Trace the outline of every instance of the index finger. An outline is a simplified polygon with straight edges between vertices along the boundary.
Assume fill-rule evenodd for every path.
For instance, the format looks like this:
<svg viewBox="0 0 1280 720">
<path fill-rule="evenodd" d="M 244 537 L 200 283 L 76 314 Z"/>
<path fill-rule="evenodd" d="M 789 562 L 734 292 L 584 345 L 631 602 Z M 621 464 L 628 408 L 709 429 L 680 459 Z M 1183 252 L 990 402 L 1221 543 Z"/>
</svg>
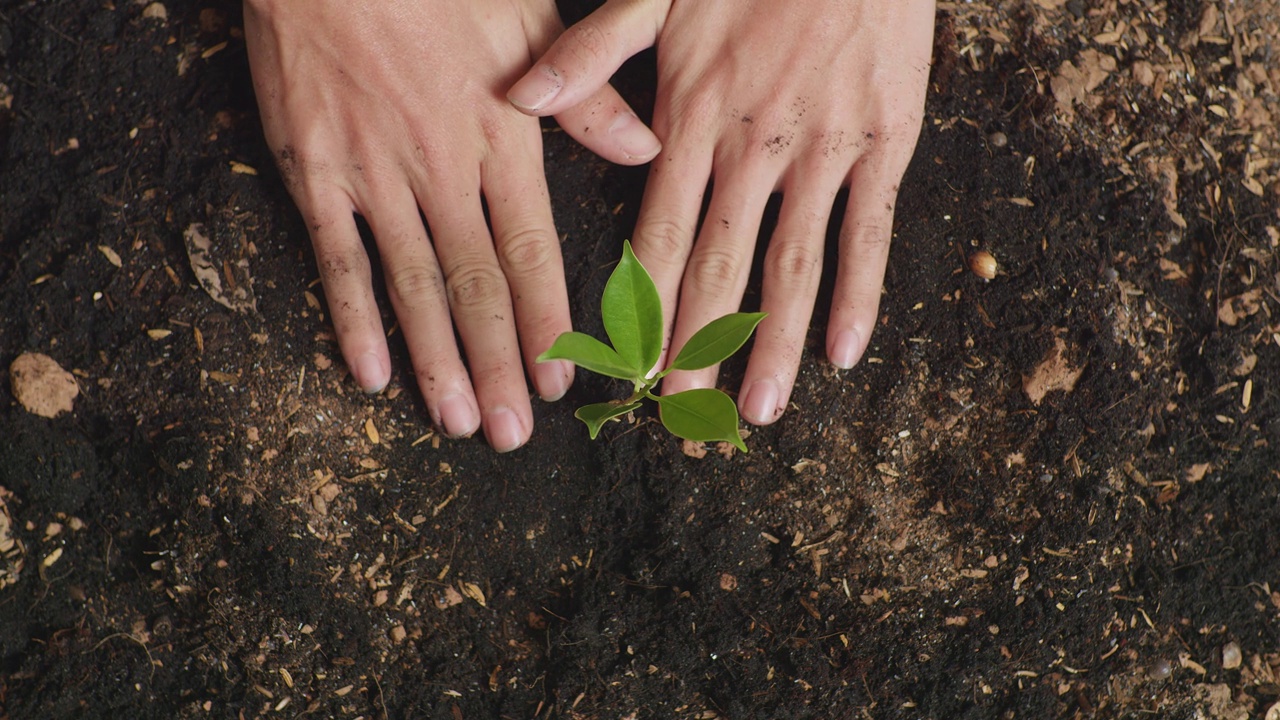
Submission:
<svg viewBox="0 0 1280 720">
<path fill-rule="evenodd" d="M 698 220 L 712 165 L 711 148 L 695 149 L 692 143 L 673 141 L 657 157 L 651 166 L 632 243 L 637 258 L 650 274 L 657 288 L 663 309 L 664 345 L 659 367 L 665 364 L 684 273 L 693 245 L 698 226 Z"/>
</svg>

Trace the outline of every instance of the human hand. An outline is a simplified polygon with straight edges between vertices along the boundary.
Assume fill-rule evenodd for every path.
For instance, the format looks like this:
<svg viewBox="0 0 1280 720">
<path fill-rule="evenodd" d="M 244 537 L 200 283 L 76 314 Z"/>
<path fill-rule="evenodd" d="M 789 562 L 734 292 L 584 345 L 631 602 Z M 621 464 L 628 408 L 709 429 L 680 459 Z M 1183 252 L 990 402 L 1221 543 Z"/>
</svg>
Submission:
<svg viewBox="0 0 1280 720">
<path fill-rule="evenodd" d="M 534 358 L 571 327 L 561 258 L 543 172 L 540 123 L 509 106 L 502 93 L 563 30 L 553 0 L 390 0 L 369 4 L 327 0 L 248 0 L 245 4 L 246 39 L 265 133 L 289 190 L 307 223 L 341 351 L 356 381 L 367 392 L 378 392 L 390 379 L 390 360 L 372 286 L 370 265 L 352 214 L 363 215 L 375 236 L 391 300 L 431 417 L 449 436 L 466 436 L 482 425 L 490 445 L 502 452 L 521 446 L 532 432 L 532 411 L 522 366 L 528 368 L 536 391 L 547 400 L 560 397 L 573 380 L 569 363 L 534 364 Z M 630 164 L 645 162 L 658 152 L 657 140 L 611 88 L 603 85 L 556 118 L 568 133 L 608 160 Z M 455 340 L 454 326 L 466 352 L 470 375 Z"/>
<path fill-rule="evenodd" d="M 920 132 L 930 60 L 935 9 L 933 0 L 706 0 L 681 4 L 670 0 L 610 0 L 601 9 L 569 29 L 507 94 L 514 105 L 535 116 L 561 112 L 588 97 L 632 54 L 657 43 L 658 81 L 653 128 L 664 147 L 653 163 L 633 240 L 634 250 L 657 284 L 667 316 L 669 358 L 706 322 L 739 309 L 766 201 L 775 190 L 784 193 L 780 216 L 765 257 L 762 310 L 769 314 L 759 327 L 738 400 L 743 417 L 754 424 L 770 424 L 783 414 L 793 387 L 820 277 L 825 235 L 838 189 L 847 184 L 850 194 L 839 237 L 837 274 L 826 340 L 827 357 L 838 367 L 851 368 L 863 355 L 876 321 L 898 187 Z M 701 371 L 671 373 L 664 382 L 664 393 L 714 385 L 718 367 Z M 715 187 L 700 230 L 699 214 L 709 178 Z"/>
</svg>

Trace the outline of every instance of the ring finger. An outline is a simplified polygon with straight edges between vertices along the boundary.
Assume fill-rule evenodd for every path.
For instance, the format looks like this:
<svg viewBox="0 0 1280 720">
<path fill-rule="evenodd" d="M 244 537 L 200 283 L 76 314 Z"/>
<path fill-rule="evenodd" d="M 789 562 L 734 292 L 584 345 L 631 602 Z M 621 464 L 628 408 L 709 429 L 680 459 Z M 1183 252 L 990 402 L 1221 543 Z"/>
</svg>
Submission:
<svg viewBox="0 0 1280 720">
<path fill-rule="evenodd" d="M 380 246 L 389 296 L 406 340 L 419 386 L 433 420 L 449 437 L 472 435 L 479 426 L 479 414 L 474 392 L 454 338 L 442 273 L 418 211 L 417 201 L 410 190 L 403 188 L 382 199 L 383 208 L 368 213 L 367 218 Z"/>
<path fill-rule="evenodd" d="M 449 307 L 464 347 L 487 441 L 499 452 L 514 450 L 528 441 L 532 427 L 532 411 L 527 391 L 516 332 L 510 292 L 498 261 L 480 202 L 478 179 L 474 186 L 455 186 L 430 196 L 426 204 L 428 222 L 436 241 L 437 256 L 444 275 L 444 284 Z"/>
</svg>

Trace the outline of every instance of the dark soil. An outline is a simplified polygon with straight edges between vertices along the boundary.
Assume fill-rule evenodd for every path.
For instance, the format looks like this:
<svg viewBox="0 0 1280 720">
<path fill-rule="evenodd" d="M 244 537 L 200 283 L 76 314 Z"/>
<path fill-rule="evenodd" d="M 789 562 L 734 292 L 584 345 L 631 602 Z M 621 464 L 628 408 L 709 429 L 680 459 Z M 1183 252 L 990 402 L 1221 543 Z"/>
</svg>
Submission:
<svg viewBox="0 0 1280 720">
<path fill-rule="evenodd" d="M 538 427 L 528 447 L 500 457 L 478 440 L 446 441 L 433 434 L 397 334 L 393 386 L 374 398 L 359 393 L 343 368 L 303 228 L 261 139 L 236 4 L 167 2 L 167 19 L 143 18 L 143 3 L 0 2 L 0 260 L 0 364 L 41 351 L 75 374 L 81 389 L 74 413 L 48 420 L 29 413 L 0 387 L 0 510 L 12 518 L 12 549 L 0 557 L 0 625 L 0 718 L 356 717 L 373 718 L 837 718 L 1262 717 L 1280 694 L 1280 486 L 1280 331 L 1276 252 L 1280 183 L 1246 187 L 1246 162 L 1276 145 L 1274 128 L 1242 133 L 1201 106 L 1219 85 L 1273 104 L 1280 77 L 1270 45 L 1249 45 L 1277 22 L 1272 4 L 1241 2 L 1210 28 L 1198 3 L 1044 2 L 943 6 L 925 129 L 903 187 L 879 330 L 862 365 L 844 373 L 823 362 L 822 311 L 815 320 L 791 411 L 775 426 L 752 429 L 747 456 L 716 447 L 695 458 L 647 415 L 589 440 L 572 409 L 619 389 L 584 372 L 564 402 L 535 404 Z M 598 295 L 638 209 L 645 171 L 607 166 L 548 125 L 546 159 L 577 325 L 599 335 Z M 182 233 L 201 222 L 222 255 L 250 265 L 258 311 L 239 315 L 216 304 L 195 281 Z M 1050 85 L 1120 18 L 1147 42 L 1104 48 L 1120 66 L 1070 112 Z M 1169 72 L 1166 103 L 1129 71 L 1158 41 L 1201 68 L 1197 76 Z M 1033 403 L 1023 385 L 1058 342 L 1080 380 Z M 651 103 L 651 57 L 640 57 L 618 80 L 637 107 Z M 966 256 L 981 247 L 997 257 L 1002 272 L 988 283 L 966 270 Z M 1181 228 L 1169 209 L 1166 158 L 1175 170 Z M 721 380 L 736 389 L 742 366 L 731 363 Z M 1244 69 L 1261 62 L 1263 83 Z"/>
</svg>

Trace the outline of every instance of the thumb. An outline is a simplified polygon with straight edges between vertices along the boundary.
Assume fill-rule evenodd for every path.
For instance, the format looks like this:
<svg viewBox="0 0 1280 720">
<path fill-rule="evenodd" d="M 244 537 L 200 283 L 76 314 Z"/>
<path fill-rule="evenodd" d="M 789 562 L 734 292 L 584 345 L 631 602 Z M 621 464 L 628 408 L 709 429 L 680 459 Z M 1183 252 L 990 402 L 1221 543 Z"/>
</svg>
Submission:
<svg viewBox="0 0 1280 720">
<path fill-rule="evenodd" d="M 625 60 L 655 43 L 670 0 L 609 0 L 604 6 L 565 31 L 522 78 L 509 91 L 507 97 L 515 107 L 526 114 L 545 117 L 558 114 L 592 96 L 608 83 L 609 79 Z"/>
</svg>

